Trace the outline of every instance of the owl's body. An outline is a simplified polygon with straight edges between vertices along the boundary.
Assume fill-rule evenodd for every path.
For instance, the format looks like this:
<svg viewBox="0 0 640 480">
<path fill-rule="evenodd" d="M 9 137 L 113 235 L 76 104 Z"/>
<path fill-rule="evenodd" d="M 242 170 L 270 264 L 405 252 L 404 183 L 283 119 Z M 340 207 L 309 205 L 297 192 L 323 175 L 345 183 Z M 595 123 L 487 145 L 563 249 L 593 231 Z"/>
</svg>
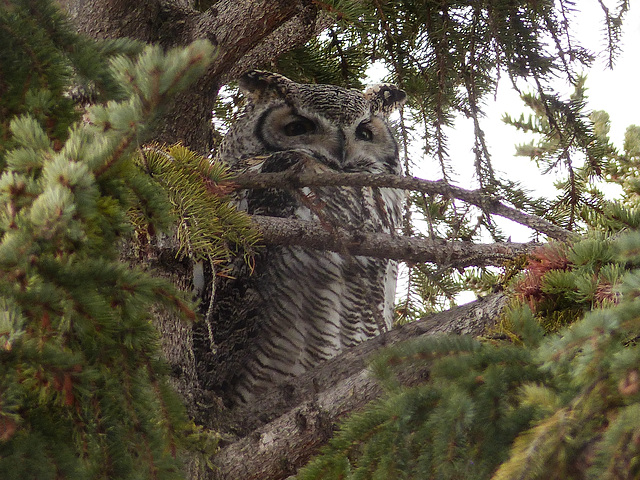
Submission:
<svg viewBox="0 0 640 480">
<path fill-rule="evenodd" d="M 377 335 L 391 327 L 396 280 L 396 263 L 386 260 L 298 247 L 266 246 L 256 258 L 254 272 L 239 258 L 230 277 L 217 286 L 211 323 L 214 348 L 199 361 L 201 374 L 232 403 L 246 401 L 336 355 L 345 349 Z M 242 79 L 241 86 L 252 97 L 248 109 L 225 139 L 218 157 L 236 169 L 263 172 L 279 172 L 294 166 L 303 170 L 400 174 L 397 145 L 384 117 L 404 98 L 404 93 L 392 86 L 383 86 L 366 94 L 333 86 L 297 84 L 279 75 L 253 71 Z M 401 219 L 403 193 L 399 190 L 352 187 L 316 187 L 290 191 L 272 189 L 240 192 L 238 206 L 251 214 L 295 218 L 320 222 L 328 228 L 335 225 L 360 231 L 394 233 Z M 219 371 L 218 365 L 224 365 L 226 372 Z"/>
</svg>

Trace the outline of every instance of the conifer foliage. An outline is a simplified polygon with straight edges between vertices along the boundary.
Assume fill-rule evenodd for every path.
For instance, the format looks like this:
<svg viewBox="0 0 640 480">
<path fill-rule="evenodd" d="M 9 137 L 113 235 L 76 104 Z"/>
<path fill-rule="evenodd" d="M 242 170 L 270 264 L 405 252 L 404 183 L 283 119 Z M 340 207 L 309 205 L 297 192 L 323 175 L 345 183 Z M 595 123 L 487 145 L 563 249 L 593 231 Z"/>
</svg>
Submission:
<svg viewBox="0 0 640 480">
<path fill-rule="evenodd" d="M 0 13 L 0 149 L 3 165 L 0 184 L 0 479 L 88 478 L 181 478 L 180 452 L 197 433 L 191 425 L 181 403 L 166 383 L 164 363 L 159 358 L 158 337 L 149 320 L 150 306 L 159 303 L 179 311 L 187 319 L 194 317 L 188 303 L 170 284 L 119 262 L 120 239 L 133 229 L 127 211 L 134 206 L 156 228 L 166 227 L 170 204 L 157 185 L 131 161 L 130 154 L 144 136 L 148 124 L 172 95 L 190 83 L 206 66 L 213 53 L 210 43 L 203 41 L 165 53 L 154 47 L 145 47 L 138 56 L 132 53 L 141 46 L 126 42 L 93 43 L 77 37 L 50 1 L 38 0 L 5 1 Z M 69 95 L 73 82 L 90 86 L 99 97 L 115 99 L 87 109 L 83 122 Z"/>
<path fill-rule="evenodd" d="M 640 234 L 634 232 L 621 237 L 611 250 L 607 245 L 598 252 L 589 252 L 598 242 L 586 241 L 576 246 L 570 256 L 573 260 L 603 257 L 610 253 L 608 265 L 615 269 L 621 264 L 629 267 L 619 284 L 619 302 L 591 310 L 580 320 L 548 336 L 528 305 L 512 308 L 508 318 L 518 342 L 480 341 L 466 338 L 436 337 L 389 350 L 379 357 L 372 367 L 388 392 L 384 398 L 347 420 L 321 456 L 304 469 L 297 478 L 305 480 L 316 479 L 432 478 L 451 479 L 533 480 L 544 479 L 630 479 L 639 477 L 640 437 L 640 347 L 637 343 L 640 288 L 639 258 Z M 402 371 L 407 368 L 425 370 L 428 382 L 418 385 L 402 385 Z M 585 263 L 577 267 L 574 275 L 577 285 L 590 267 Z M 570 275 L 566 261 L 563 270 L 566 284 Z M 584 293 L 575 288 L 561 287 L 565 292 Z"/>
<path fill-rule="evenodd" d="M 616 250 L 610 239 L 601 234 L 592 234 L 572 244 L 554 243 L 539 248 L 530 255 L 526 269 L 516 276 L 512 284 L 513 296 L 518 303 L 527 304 L 545 330 L 554 331 L 583 317 L 585 313 L 593 309 L 604 308 L 616 304 L 619 300 L 618 288 L 626 271 L 623 263 L 616 256 Z"/>
<path fill-rule="evenodd" d="M 244 251 L 248 256 L 259 236 L 251 226 L 249 217 L 243 212 L 239 211 L 222 197 L 235 189 L 232 174 L 227 166 L 194 153 L 182 145 L 175 145 L 167 148 L 147 147 L 139 156 L 137 162 L 147 174 L 153 177 L 168 195 L 177 224 L 176 234 L 179 242 L 179 254 L 188 253 L 193 260 L 227 258 L 232 249 Z M 139 223 L 143 226 L 149 223 L 144 216 Z"/>
</svg>

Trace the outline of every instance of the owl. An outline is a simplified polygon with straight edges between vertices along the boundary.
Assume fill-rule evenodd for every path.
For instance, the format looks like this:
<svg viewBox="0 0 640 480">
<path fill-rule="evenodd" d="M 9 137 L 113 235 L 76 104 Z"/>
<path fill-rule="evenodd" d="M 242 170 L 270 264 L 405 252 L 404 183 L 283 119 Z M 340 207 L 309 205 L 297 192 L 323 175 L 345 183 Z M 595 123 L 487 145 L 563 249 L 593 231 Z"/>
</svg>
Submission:
<svg viewBox="0 0 640 480">
<path fill-rule="evenodd" d="M 275 386 L 295 387 L 295 377 L 348 348 L 388 330 L 392 322 L 397 270 L 396 262 L 383 259 L 338 253 L 295 246 L 268 245 L 259 251 L 253 264 L 237 257 L 227 273 L 216 281 L 210 308 L 200 334 L 195 336 L 198 371 L 205 388 L 215 390 L 230 404 L 245 403 Z M 391 85 L 379 85 L 364 92 L 328 85 L 300 84 L 278 74 L 252 70 L 238 82 L 248 101 L 246 111 L 230 130 L 220 148 L 217 157 L 237 171 L 280 172 L 294 167 L 304 171 L 361 172 L 376 174 L 401 174 L 397 143 L 387 121 L 387 116 L 405 100 L 405 92 Z M 270 189 L 240 191 L 236 199 L 238 207 L 250 214 L 292 218 L 320 222 L 328 229 L 337 226 L 352 230 L 393 234 L 401 221 L 404 193 L 396 189 L 363 187 L 325 186 L 294 190 Z"/>
</svg>

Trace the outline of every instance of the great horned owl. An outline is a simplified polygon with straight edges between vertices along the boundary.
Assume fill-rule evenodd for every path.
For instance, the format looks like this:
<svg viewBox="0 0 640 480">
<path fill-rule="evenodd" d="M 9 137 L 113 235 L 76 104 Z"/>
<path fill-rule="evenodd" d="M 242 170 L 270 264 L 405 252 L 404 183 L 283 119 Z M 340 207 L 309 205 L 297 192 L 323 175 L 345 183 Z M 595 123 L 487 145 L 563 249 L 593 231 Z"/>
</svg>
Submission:
<svg viewBox="0 0 640 480">
<path fill-rule="evenodd" d="M 248 401 L 269 388 L 287 381 L 347 348 L 389 329 L 392 321 L 397 268 L 393 261 L 298 247 L 270 245 L 261 250 L 255 261 L 255 269 L 250 269 L 242 259 L 237 259 L 229 276 L 218 282 L 209 322 L 211 345 L 204 334 L 200 335 L 199 372 L 205 387 L 217 390 L 231 403 Z M 248 98 L 247 110 L 224 139 L 218 157 L 235 169 L 262 172 L 279 172 L 294 166 L 315 171 L 360 172 L 379 174 L 401 174 L 401 168 L 396 141 L 386 121 L 387 115 L 404 101 L 405 93 L 394 86 L 380 85 L 364 92 L 327 85 L 299 84 L 277 74 L 254 71 L 240 79 L 240 87 Z M 394 233 L 401 219 L 403 196 L 401 191 L 387 188 L 317 187 L 292 191 L 275 189 L 244 191 L 238 195 L 238 206 L 252 215 L 267 215 L 319 221 L 329 229 L 333 225 L 364 231 Z"/>
</svg>

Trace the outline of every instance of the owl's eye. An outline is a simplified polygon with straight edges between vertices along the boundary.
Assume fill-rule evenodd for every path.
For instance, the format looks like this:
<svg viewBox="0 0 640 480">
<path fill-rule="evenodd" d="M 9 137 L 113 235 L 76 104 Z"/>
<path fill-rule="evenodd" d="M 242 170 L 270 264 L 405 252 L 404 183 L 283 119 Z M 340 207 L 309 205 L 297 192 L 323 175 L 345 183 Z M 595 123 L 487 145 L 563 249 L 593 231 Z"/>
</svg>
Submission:
<svg viewBox="0 0 640 480">
<path fill-rule="evenodd" d="M 315 124 L 310 120 L 306 118 L 302 117 L 297 117 L 296 119 L 288 123 L 284 126 L 283 131 L 286 136 L 297 136 L 305 134 L 312 133 L 316 130 Z"/>
<path fill-rule="evenodd" d="M 373 140 L 373 132 L 369 126 L 367 122 L 362 122 L 356 129 L 355 134 L 357 139 L 369 142 Z"/>
</svg>

